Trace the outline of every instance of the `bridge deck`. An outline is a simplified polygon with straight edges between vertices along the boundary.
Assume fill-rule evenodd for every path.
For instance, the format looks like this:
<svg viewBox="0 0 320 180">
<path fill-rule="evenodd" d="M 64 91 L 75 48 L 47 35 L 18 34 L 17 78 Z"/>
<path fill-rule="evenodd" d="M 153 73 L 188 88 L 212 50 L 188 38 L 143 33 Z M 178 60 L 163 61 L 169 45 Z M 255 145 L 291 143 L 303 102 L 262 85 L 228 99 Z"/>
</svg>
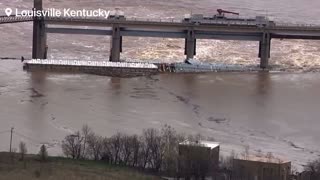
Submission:
<svg viewBox="0 0 320 180">
<path fill-rule="evenodd" d="M 157 20 L 159 21 L 144 19 L 135 19 L 117 20 L 98 18 L 80 18 L 58 17 L 43 17 L 46 24 L 51 25 L 78 26 L 86 26 L 107 27 L 111 28 L 115 25 L 119 25 L 122 29 L 121 32 L 123 36 L 137 36 L 158 37 L 181 38 L 186 37 L 183 33 L 185 30 L 192 29 L 198 32 L 195 38 L 206 39 L 227 39 L 230 35 L 229 39 L 252 40 L 259 40 L 258 36 L 265 32 L 270 33 L 272 38 L 304 39 L 311 39 L 320 40 L 320 26 L 300 25 L 280 24 L 276 24 L 276 26 L 265 27 L 263 28 L 255 26 L 252 22 L 246 21 L 241 22 L 233 21 L 209 20 L 211 21 L 204 24 L 196 24 L 184 22 L 180 20 Z M 49 33 L 85 34 L 98 35 L 111 35 L 112 31 L 109 29 L 104 30 L 96 29 L 85 29 L 63 28 L 54 27 L 47 29 Z M 0 16 L 0 24 L 24 22 L 33 21 L 33 17 L 7 16 Z"/>
</svg>

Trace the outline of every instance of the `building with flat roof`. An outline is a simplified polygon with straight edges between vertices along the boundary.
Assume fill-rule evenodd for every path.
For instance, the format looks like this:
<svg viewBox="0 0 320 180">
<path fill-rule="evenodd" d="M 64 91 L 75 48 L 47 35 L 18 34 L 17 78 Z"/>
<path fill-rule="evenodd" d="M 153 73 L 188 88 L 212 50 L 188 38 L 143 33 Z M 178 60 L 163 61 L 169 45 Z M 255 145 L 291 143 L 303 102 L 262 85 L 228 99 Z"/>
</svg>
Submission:
<svg viewBox="0 0 320 180">
<path fill-rule="evenodd" d="M 186 179 L 190 179 L 194 178 L 195 179 L 200 178 L 211 177 L 215 176 L 219 166 L 219 155 L 220 147 L 219 143 L 215 142 L 207 141 L 194 141 L 196 142 L 189 141 L 185 141 L 179 144 L 179 171 L 180 175 Z"/>
<path fill-rule="evenodd" d="M 271 157 L 246 156 L 245 158 L 241 158 L 235 159 L 233 161 L 233 168 L 232 179 L 251 180 L 289 180 L 290 176 L 291 168 L 291 162 L 282 159 Z"/>
</svg>

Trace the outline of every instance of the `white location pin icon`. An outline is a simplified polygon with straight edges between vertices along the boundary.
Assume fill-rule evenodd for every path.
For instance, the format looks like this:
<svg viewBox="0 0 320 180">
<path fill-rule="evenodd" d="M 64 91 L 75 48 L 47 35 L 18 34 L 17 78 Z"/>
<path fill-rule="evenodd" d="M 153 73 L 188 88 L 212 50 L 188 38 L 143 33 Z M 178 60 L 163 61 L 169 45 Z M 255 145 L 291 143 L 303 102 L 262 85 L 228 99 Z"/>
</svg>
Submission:
<svg viewBox="0 0 320 180">
<path fill-rule="evenodd" d="M 11 16 L 12 12 L 13 12 L 11 8 L 7 8 L 6 7 L 5 12 L 7 16 Z"/>
</svg>

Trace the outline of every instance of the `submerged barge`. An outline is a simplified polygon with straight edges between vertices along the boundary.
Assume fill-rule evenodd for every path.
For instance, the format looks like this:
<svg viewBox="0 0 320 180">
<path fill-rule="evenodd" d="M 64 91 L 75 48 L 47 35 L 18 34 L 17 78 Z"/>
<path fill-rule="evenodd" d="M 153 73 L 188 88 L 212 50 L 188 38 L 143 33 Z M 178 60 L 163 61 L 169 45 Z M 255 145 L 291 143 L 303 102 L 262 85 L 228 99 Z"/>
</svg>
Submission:
<svg viewBox="0 0 320 180">
<path fill-rule="evenodd" d="M 197 73 L 218 72 L 244 72 L 261 71 L 261 70 L 258 66 L 252 65 L 229 64 L 217 63 L 210 63 L 202 62 L 198 60 L 194 59 L 188 59 L 184 61 L 186 62 L 176 63 L 163 63 L 157 64 L 158 67 L 160 72 L 164 72 L 183 73 Z"/>
<path fill-rule="evenodd" d="M 233 65 L 210 63 L 206 63 L 193 59 L 189 59 L 182 63 L 155 63 L 133 62 L 121 62 L 99 61 L 68 60 L 60 60 L 38 59 L 33 59 L 24 62 L 24 70 L 31 71 L 49 71 L 53 72 L 74 73 L 85 73 L 105 76 L 122 77 L 129 77 L 144 76 L 155 75 L 159 73 L 193 73 L 216 72 L 239 72 L 258 71 L 262 70 L 256 66 Z"/>
<path fill-rule="evenodd" d="M 24 70 L 29 71 L 41 71 L 41 70 L 58 72 L 77 73 L 79 72 L 84 73 L 107 76 L 124 77 L 130 77 L 152 75 L 157 74 L 159 71 L 157 65 L 151 63 L 133 62 L 121 62 L 99 61 L 94 61 L 72 60 L 60 60 L 38 59 L 33 59 L 24 62 Z"/>
</svg>

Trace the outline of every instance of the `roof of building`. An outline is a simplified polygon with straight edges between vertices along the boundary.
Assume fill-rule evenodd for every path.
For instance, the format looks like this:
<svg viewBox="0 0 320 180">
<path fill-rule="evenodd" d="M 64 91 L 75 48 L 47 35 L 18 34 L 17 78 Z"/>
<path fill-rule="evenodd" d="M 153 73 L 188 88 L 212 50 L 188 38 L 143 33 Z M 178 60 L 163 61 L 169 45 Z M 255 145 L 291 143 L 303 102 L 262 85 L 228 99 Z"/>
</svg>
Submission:
<svg viewBox="0 0 320 180">
<path fill-rule="evenodd" d="M 281 164 L 290 162 L 290 161 L 282 159 L 282 158 L 273 157 L 259 156 L 254 155 L 250 155 L 245 157 L 235 158 L 236 159 L 250 161 L 262 162 L 269 163 Z"/>
<path fill-rule="evenodd" d="M 206 141 L 201 140 L 201 141 L 194 142 L 187 140 L 185 141 L 184 141 L 178 144 L 181 145 L 197 145 L 211 148 L 212 149 L 213 149 L 219 146 L 220 144 L 218 142 Z"/>
</svg>

